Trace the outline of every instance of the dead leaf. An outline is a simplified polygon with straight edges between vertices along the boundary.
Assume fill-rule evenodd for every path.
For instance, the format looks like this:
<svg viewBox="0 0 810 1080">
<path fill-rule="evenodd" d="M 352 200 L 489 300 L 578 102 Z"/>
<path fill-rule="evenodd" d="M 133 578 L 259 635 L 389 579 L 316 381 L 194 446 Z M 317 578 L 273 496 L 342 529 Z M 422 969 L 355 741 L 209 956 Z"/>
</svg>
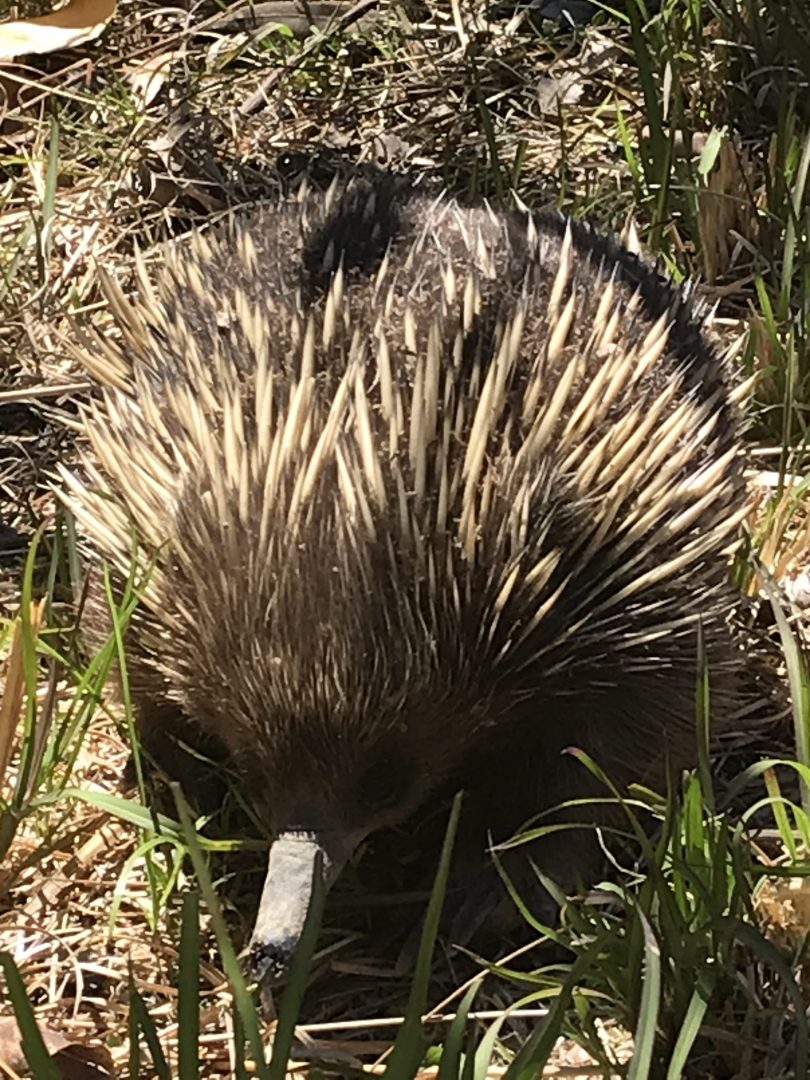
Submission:
<svg viewBox="0 0 810 1080">
<path fill-rule="evenodd" d="M 111 1080 L 115 1075 L 114 1063 L 109 1050 L 102 1046 L 93 1047 L 72 1043 L 53 1054 L 53 1060 L 59 1070 L 60 1080 Z"/>
<path fill-rule="evenodd" d="M 15 626 L 11 648 L 7 658 L 5 670 L 5 683 L 0 694 L 0 785 L 2 785 L 11 755 L 22 709 L 24 696 L 24 680 L 22 623 L 19 619 Z M 31 629 L 36 638 L 40 630 L 44 609 L 44 600 L 31 606 Z"/>
<path fill-rule="evenodd" d="M 27 1073 L 29 1069 L 22 1047 L 22 1040 L 15 1017 L 0 1018 L 0 1061 L 7 1065 L 17 1073 Z M 40 1028 L 40 1032 L 49 1054 L 57 1053 L 69 1045 L 68 1040 L 59 1033 L 48 1028 Z"/>
<path fill-rule="evenodd" d="M 40 1031 L 46 1048 L 61 1080 L 113 1080 L 115 1075 L 113 1058 L 104 1046 L 89 1046 L 71 1042 L 57 1031 L 40 1025 Z M 15 1017 L 0 1019 L 0 1062 L 16 1074 L 30 1075 L 30 1069 L 24 1054 L 19 1030 Z"/>
<path fill-rule="evenodd" d="M 810 931 L 810 879 L 802 876 L 766 882 L 758 893 L 755 907 L 766 937 L 780 948 L 791 951 L 801 946 Z"/>
<path fill-rule="evenodd" d="M 30 19 L 0 23 L 0 61 L 11 61 L 20 56 L 46 53 L 77 45 L 98 38 L 116 11 L 116 0 L 70 0 L 65 6 L 47 15 Z"/>
<path fill-rule="evenodd" d="M 2 785 L 11 756 L 23 703 L 24 681 L 24 673 L 22 659 L 22 628 L 19 621 L 15 627 L 11 648 L 7 658 L 5 670 L 5 683 L 0 700 L 0 785 Z"/>
<path fill-rule="evenodd" d="M 172 63 L 184 55 L 185 49 L 180 49 L 169 51 L 148 58 L 137 64 L 129 65 L 126 69 L 126 79 L 130 86 L 134 97 L 140 102 L 143 107 L 147 107 L 156 98 L 169 74 Z"/>
<path fill-rule="evenodd" d="M 730 136 L 715 132 L 705 139 L 701 151 L 705 171 L 704 182 L 699 194 L 698 225 L 704 262 L 704 278 L 710 285 L 729 272 L 735 261 L 735 253 L 740 240 L 755 241 L 757 236 L 757 216 L 749 195 L 752 185 L 749 162 L 744 149 L 738 146 Z"/>
<path fill-rule="evenodd" d="M 584 88 L 580 75 L 575 71 L 568 71 L 557 77 L 542 76 L 538 78 L 536 88 L 538 104 L 542 113 L 554 113 L 563 105 L 576 103 L 582 95 Z"/>
</svg>

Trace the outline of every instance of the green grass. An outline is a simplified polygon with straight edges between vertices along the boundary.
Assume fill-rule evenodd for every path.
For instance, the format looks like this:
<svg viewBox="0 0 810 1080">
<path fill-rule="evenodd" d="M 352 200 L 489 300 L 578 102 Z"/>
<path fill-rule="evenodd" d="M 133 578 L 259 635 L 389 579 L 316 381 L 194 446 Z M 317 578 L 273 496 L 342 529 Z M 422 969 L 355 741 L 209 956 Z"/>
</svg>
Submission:
<svg viewBox="0 0 810 1080">
<path fill-rule="evenodd" d="M 749 438 L 781 478 L 761 513 L 749 547 L 777 577 L 805 562 L 807 482 L 791 487 L 789 477 L 806 469 L 810 396 L 810 19 L 803 0 L 662 0 L 656 11 L 639 1 L 595 20 L 616 55 L 592 74 L 580 56 L 581 35 L 527 26 L 510 39 L 478 30 L 461 43 L 445 8 L 424 19 L 397 9 L 371 29 L 305 45 L 284 35 L 246 42 L 214 57 L 180 28 L 151 45 L 155 53 L 183 40 L 191 58 L 176 83 L 192 113 L 212 112 L 216 139 L 177 157 L 161 142 L 174 120 L 166 99 L 144 110 L 125 78 L 127 48 L 144 47 L 126 4 L 117 31 L 91 48 L 100 78 L 93 88 L 53 78 L 48 114 L 22 117 L 34 139 L 20 149 L 0 150 L 0 344 L 15 375 L 41 375 L 29 353 L 31 316 L 58 326 L 66 312 L 98 306 L 95 274 L 79 260 L 64 278 L 60 270 L 78 242 L 69 229 L 92 223 L 100 256 L 128 266 L 133 237 L 145 247 L 219 208 L 275 189 L 271 147 L 292 157 L 337 134 L 359 158 L 377 137 L 396 135 L 406 148 L 406 164 L 466 196 L 555 204 L 619 230 L 631 216 L 641 241 L 678 279 L 696 275 L 723 317 L 751 328 L 740 355 L 744 370 L 755 376 Z M 767 885 L 806 874 L 810 827 L 810 698 L 802 650 L 765 575 L 763 591 L 773 603 L 794 705 L 794 756 L 749 767 L 732 786 L 734 814 L 714 788 L 708 754 L 712 675 L 696 663 L 696 770 L 667 792 L 604 790 L 621 810 L 623 827 L 605 838 L 617 862 L 615 875 L 583 900 L 563 898 L 560 926 L 544 926 L 518 896 L 528 922 L 561 951 L 555 960 L 528 972 L 485 963 L 431 1052 L 423 1023 L 448 854 L 439 869 L 403 1024 L 387 1062 L 388 1076 L 405 1080 L 438 1054 L 441 1080 L 476 1080 L 501 1063 L 509 1079 L 536 1076 L 562 1035 L 584 1048 L 608 1075 L 648 1078 L 799 1075 L 808 1068 L 808 1030 L 797 974 L 805 957 L 803 941 L 775 944 L 754 912 Z M 0 849 L 10 890 L 71 845 L 74 816 L 94 812 L 131 830 L 108 914 L 115 935 L 142 901 L 140 933 L 165 939 L 172 959 L 163 972 L 178 994 L 168 1002 L 134 959 L 125 985 L 130 1042 L 123 1063 L 131 1076 L 205 1077 L 202 1011 L 216 1008 L 233 1025 L 234 1076 L 283 1074 L 318 931 L 313 915 L 283 1005 L 269 1062 L 264 1019 L 242 978 L 211 856 L 238 845 L 219 838 L 179 800 L 174 815 L 150 807 L 124 676 L 123 737 L 135 749 L 139 801 L 85 783 L 87 750 L 103 712 L 112 667 L 126 664 L 121 642 L 140 587 L 135 570 L 119 596 L 108 587 L 113 629 L 108 642 L 89 662 L 82 657 L 63 602 L 79 575 L 70 522 L 55 533 L 36 532 L 20 580 L 18 617 L 2 623 L 6 678 L 0 718 Z M 25 987 L 29 961 L 2 956 L 7 1006 L 17 1016 L 24 1051 L 38 1077 L 52 1070 Z M 536 75 L 572 71 L 583 96 L 541 113 L 536 106 Z M 270 62 L 282 71 L 264 121 L 233 120 Z M 484 1028 L 467 1019 L 494 987 L 508 987 L 513 1003 Z M 518 1041 L 506 1037 L 514 1013 L 544 1005 L 549 1013 Z M 764 820 L 773 826 L 781 853 L 764 860 L 749 833 Z M 604 1033 L 621 1028 L 633 1034 L 635 1053 L 629 1064 Z M 200 959 L 214 949 L 224 992 Z M 145 192 L 128 187 L 133 167 L 146 175 Z M 735 570 L 744 587 L 754 578 L 749 561 Z M 167 1042 L 163 1028 L 168 1014 L 180 1026 Z M 350 1075 L 353 1069 L 323 1062 L 320 1069 Z M 122 1045 L 128 1031 L 110 1032 Z"/>
</svg>

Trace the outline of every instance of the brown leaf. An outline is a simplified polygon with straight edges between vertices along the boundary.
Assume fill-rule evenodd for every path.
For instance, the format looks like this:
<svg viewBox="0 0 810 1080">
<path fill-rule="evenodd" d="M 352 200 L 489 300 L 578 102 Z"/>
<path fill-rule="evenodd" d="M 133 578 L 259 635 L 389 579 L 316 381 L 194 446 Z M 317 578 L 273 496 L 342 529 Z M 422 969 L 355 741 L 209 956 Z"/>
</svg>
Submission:
<svg viewBox="0 0 810 1080">
<path fill-rule="evenodd" d="M 39 1027 L 41 1035 L 61 1080 L 113 1080 L 115 1075 L 113 1059 L 109 1051 L 103 1046 L 88 1046 L 71 1042 L 58 1032 L 48 1028 Z M 20 1033 L 15 1017 L 0 1019 L 0 1063 L 22 1075 L 31 1075 L 23 1051 Z"/>
<path fill-rule="evenodd" d="M 0 695 L 0 789 L 1 789 L 14 744 L 14 740 L 23 706 L 24 684 L 22 622 L 18 619 L 14 632 L 11 648 L 7 658 L 5 670 L 5 684 Z M 44 612 L 44 600 L 31 606 L 31 627 L 35 637 L 39 633 Z"/>
<path fill-rule="evenodd" d="M 4 675 L 5 681 L 0 698 L 0 791 L 10 761 L 23 701 L 24 683 L 24 675 L 22 657 L 22 627 L 19 620 L 15 627 L 10 650 L 6 662 Z"/>
<path fill-rule="evenodd" d="M 100 1046 L 91 1047 L 78 1044 L 70 1044 L 53 1055 L 53 1060 L 59 1070 L 61 1080 L 111 1080 L 115 1075 L 113 1059 L 106 1047 Z"/>
<path fill-rule="evenodd" d="M 29 1069 L 22 1047 L 22 1040 L 17 1023 L 14 1017 L 0 1019 L 0 1061 L 19 1073 L 27 1073 Z M 47 1050 L 51 1053 L 58 1052 L 69 1045 L 67 1039 L 57 1032 L 47 1028 L 39 1028 Z"/>
<path fill-rule="evenodd" d="M 94 39 L 101 34 L 116 10 L 116 0 L 70 0 L 65 6 L 47 15 L 30 19 L 0 23 L 0 61 L 10 61 L 22 55 L 46 53 L 75 46 Z"/>
<path fill-rule="evenodd" d="M 131 65 L 126 68 L 126 80 L 130 85 L 134 97 L 145 107 L 149 105 L 158 94 L 170 72 L 172 63 L 184 55 L 185 47 L 151 56 L 136 64 Z"/>
<path fill-rule="evenodd" d="M 766 882 L 757 895 L 756 910 L 766 937 L 779 947 L 792 952 L 805 941 L 810 930 L 810 879 L 798 877 Z"/>
</svg>

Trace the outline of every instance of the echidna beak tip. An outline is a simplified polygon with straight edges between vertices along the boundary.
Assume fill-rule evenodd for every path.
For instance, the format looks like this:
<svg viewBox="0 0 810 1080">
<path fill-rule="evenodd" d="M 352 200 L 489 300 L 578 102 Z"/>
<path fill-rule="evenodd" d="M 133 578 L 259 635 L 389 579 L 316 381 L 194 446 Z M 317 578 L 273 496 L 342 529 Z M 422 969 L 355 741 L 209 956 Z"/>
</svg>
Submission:
<svg viewBox="0 0 810 1080">
<path fill-rule="evenodd" d="M 249 980 L 262 988 L 273 989 L 283 982 L 288 972 L 298 940 L 295 936 L 290 935 L 279 939 L 267 941 L 253 940 L 244 961 L 244 971 Z"/>
</svg>

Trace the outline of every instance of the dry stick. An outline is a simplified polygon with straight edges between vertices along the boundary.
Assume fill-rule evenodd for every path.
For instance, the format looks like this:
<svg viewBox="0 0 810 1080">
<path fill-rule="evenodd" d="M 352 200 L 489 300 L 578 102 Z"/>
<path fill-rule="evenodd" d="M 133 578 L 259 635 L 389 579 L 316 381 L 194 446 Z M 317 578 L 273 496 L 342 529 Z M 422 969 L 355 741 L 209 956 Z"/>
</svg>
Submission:
<svg viewBox="0 0 810 1080">
<path fill-rule="evenodd" d="M 93 383 L 86 380 L 68 383 L 49 385 L 45 384 L 0 392 L 0 405 L 17 401 L 34 399 L 35 400 L 54 397 L 64 394 L 83 393 L 93 388 Z"/>
<path fill-rule="evenodd" d="M 246 116 L 264 107 L 268 101 L 268 94 L 282 77 L 299 67 L 333 34 L 344 29 L 358 21 L 361 17 L 378 6 L 379 0 L 361 0 L 341 15 L 337 15 L 332 23 L 307 41 L 297 56 L 286 66 L 273 70 L 262 82 L 259 87 L 239 108 L 240 115 Z"/>
<path fill-rule="evenodd" d="M 441 1013 L 455 1000 L 461 997 L 472 985 L 480 977 L 480 973 L 471 977 L 464 983 L 456 988 L 441 1001 L 425 1016 L 425 1020 L 432 1020 L 433 1016 Z M 496 965 L 505 965 L 534 948 L 539 943 L 537 938 L 512 951 L 498 960 Z"/>
<path fill-rule="evenodd" d="M 298 1025 L 296 1030 L 308 1035 L 321 1034 L 340 1031 L 353 1031 L 383 1027 L 401 1026 L 405 1020 L 405 1016 L 388 1017 L 326 1022 Z M 508 1009 L 479 1011 L 467 1013 L 467 1019 L 473 1021 L 491 1021 L 503 1018 L 507 1015 L 512 1019 L 544 1019 L 548 1014 L 548 1008 L 514 1010 L 510 1013 Z M 422 1018 L 424 1023 L 443 1024 L 452 1022 L 457 1017 L 455 1013 L 437 1015 L 427 1014 Z"/>
</svg>

